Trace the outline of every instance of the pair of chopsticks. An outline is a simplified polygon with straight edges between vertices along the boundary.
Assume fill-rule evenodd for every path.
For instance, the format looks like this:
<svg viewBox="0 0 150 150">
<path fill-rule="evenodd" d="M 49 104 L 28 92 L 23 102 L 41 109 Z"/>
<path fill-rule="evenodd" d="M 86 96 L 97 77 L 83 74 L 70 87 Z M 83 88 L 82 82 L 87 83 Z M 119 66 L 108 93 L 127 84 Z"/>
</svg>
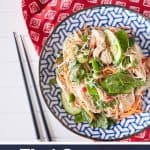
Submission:
<svg viewBox="0 0 150 150">
<path fill-rule="evenodd" d="M 35 127 L 35 131 L 37 139 L 43 141 L 52 141 L 50 131 L 48 127 L 48 124 L 44 112 L 40 98 L 36 85 L 35 79 L 33 75 L 33 70 L 32 72 L 31 64 L 29 60 L 29 57 L 27 53 L 27 46 L 25 40 L 25 39 L 21 34 L 20 36 L 16 33 L 14 32 L 13 34 L 14 36 L 17 52 L 21 69 L 24 82 L 25 86 L 26 92 L 28 99 L 31 112 L 34 126 Z M 29 81 L 28 78 L 30 77 L 33 87 L 33 89 L 35 93 L 35 100 L 33 100 L 31 92 L 29 85 Z M 23 54 L 25 57 L 25 59 L 27 63 L 26 68 L 27 68 L 29 73 L 27 75 L 27 71 L 25 69 L 25 63 L 23 63 Z M 40 113 L 37 112 L 37 104 L 40 111 Z"/>
</svg>

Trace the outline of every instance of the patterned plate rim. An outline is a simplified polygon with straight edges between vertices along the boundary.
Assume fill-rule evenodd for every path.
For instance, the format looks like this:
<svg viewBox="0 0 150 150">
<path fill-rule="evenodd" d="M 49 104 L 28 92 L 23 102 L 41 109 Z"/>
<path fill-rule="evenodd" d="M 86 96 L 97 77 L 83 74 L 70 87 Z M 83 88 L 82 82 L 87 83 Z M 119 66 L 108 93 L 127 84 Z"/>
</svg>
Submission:
<svg viewBox="0 0 150 150">
<path fill-rule="evenodd" d="M 39 57 L 38 71 L 39 77 L 40 75 L 40 68 L 41 58 L 44 50 L 46 46 L 46 42 L 47 44 L 52 34 L 56 31 L 59 26 L 69 18 L 81 12 L 85 11 L 89 9 L 94 9 L 92 10 L 103 7 L 108 8 L 108 7 L 117 8 L 122 8 L 124 10 L 128 10 L 129 12 L 137 14 L 139 16 L 140 16 L 150 23 L 150 19 L 139 13 L 133 10 L 131 10 L 122 6 L 113 5 L 109 4 L 104 4 L 106 5 L 99 5 L 86 8 L 76 12 L 68 16 L 54 28 L 53 32 L 50 34 L 45 42 L 45 43 L 41 51 L 40 58 Z M 117 141 L 125 139 L 138 134 L 149 128 L 150 128 L 150 125 L 149 125 L 145 128 L 141 130 L 140 131 L 127 136 L 125 136 L 121 138 L 108 139 L 104 139 L 89 137 L 85 135 L 81 134 L 77 132 L 76 132 L 63 123 L 55 114 L 52 109 L 51 110 L 46 102 L 45 95 L 44 97 L 43 91 L 40 80 L 40 77 L 39 80 L 40 90 L 45 103 L 46 103 L 47 106 L 49 110 L 52 114 L 65 128 L 79 136 L 84 137 L 84 138 L 96 141 Z"/>
</svg>

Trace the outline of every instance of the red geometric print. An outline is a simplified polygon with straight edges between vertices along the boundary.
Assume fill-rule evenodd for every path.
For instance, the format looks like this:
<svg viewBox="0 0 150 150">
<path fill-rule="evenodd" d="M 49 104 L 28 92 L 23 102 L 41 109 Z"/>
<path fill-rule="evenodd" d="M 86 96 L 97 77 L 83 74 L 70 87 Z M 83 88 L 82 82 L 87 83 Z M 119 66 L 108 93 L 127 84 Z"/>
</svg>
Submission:
<svg viewBox="0 0 150 150">
<path fill-rule="evenodd" d="M 102 0 L 101 3 L 102 4 L 112 4 L 112 0 Z"/>
<path fill-rule="evenodd" d="M 69 13 L 60 13 L 57 19 L 57 22 L 61 22 L 63 20 L 68 16 L 69 16 Z"/>
<path fill-rule="evenodd" d="M 44 25 L 43 30 L 43 32 L 47 33 L 51 33 L 53 31 L 54 27 L 54 25 L 48 22 L 47 21 Z"/>
<path fill-rule="evenodd" d="M 42 3 L 40 4 L 46 4 L 49 0 L 38 0 Z"/>
<path fill-rule="evenodd" d="M 97 6 L 103 4 L 113 4 L 123 6 L 125 7 L 141 13 L 147 17 L 150 18 L 150 0 L 22 0 L 22 5 L 23 15 L 26 22 L 26 24 L 28 28 L 29 34 L 37 52 L 40 56 L 41 50 L 49 34 L 51 34 L 55 27 L 63 20 L 68 16 L 73 13 L 85 8 L 88 8 L 93 6 Z M 128 139 L 122 140 L 125 141 L 150 141 L 150 129 L 147 129 L 147 130 L 143 132 Z"/>
<path fill-rule="evenodd" d="M 144 0 L 143 5 L 146 6 L 150 6 L 150 0 Z"/>
<path fill-rule="evenodd" d="M 31 18 L 29 25 L 31 27 L 37 29 L 39 29 L 41 21 L 41 19 L 35 18 Z"/>
<path fill-rule="evenodd" d="M 84 8 L 84 4 L 82 3 L 75 3 L 73 8 L 72 11 L 75 12 L 76 12 L 83 9 Z"/>
<path fill-rule="evenodd" d="M 129 8 L 137 12 L 141 11 L 140 10 L 140 8 L 135 6 L 130 6 Z"/>
<path fill-rule="evenodd" d="M 53 20 L 55 18 L 56 12 L 57 11 L 49 10 L 45 13 L 45 14 L 44 18 L 47 19 Z"/>
<path fill-rule="evenodd" d="M 139 3 L 140 0 L 129 0 L 130 2 Z"/>
<path fill-rule="evenodd" d="M 62 10 L 66 10 L 70 8 L 72 1 L 73 0 L 61 0 L 60 10 L 61 9 Z"/>
<path fill-rule="evenodd" d="M 40 8 L 37 3 L 38 2 L 33 1 L 33 2 L 29 4 L 30 13 L 33 14 L 39 11 L 40 9 Z"/>
<path fill-rule="evenodd" d="M 49 1 L 48 5 L 51 6 L 56 6 L 57 2 L 57 0 L 52 0 L 50 1 Z"/>
<path fill-rule="evenodd" d="M 98 0 L 87 0 L 87 2 L 93 3 L 97 3 Z"/>
<path fill-rule="evenodd" d="M 114 4 L 121 6 L 126 6 L 126 2 L 120 1 L 116 1 L 116 3 Z"/>
<path fill-rule="evenodd" d="M 38 42 L 40 34 L 34 31 L 30 31 L 30 35 L 32 40 L 36 42 Z"/>
</svg>

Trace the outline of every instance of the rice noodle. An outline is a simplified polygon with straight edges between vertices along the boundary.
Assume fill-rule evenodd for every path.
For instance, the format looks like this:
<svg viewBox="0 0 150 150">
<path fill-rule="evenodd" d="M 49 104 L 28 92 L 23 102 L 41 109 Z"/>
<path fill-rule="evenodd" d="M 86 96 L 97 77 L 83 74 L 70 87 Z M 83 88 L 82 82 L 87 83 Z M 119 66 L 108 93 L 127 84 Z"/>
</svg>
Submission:
<svg viewBox="0 0 150 150">
<path fill-rule="evenodd" d="M 82 107 L 94 119 L 94 114 L 101 113 L 102 110 L 98 108 L 95 104 L 92 96 L 87 92 L 82 91 L 82 88 L 86 86 L 86 80 L 81 81 L 81 83 L 71 81 L 70 76 L 72 71 L 69 67 L 78 54 L 74 51 L 76 44 L 81 46 L 85 43 L 82 40 L 83 31 L 74 32 L 72 35 L 68 36 L 64 42 L 63 47 L 63 62 L 56 67 L 58 68 L 57 79 L 58 83 L 62 90 L 69 93 L 74 93 L 76 100 L 75 102 L 78 107 Z M 141 79 L 145 81 L 145 85 L 138 88 L 134 89 L 128 94 L 120 94 L 116 96 L 111 96 L 111 100 L 117 99 L 119 100 L 119 103 L 114 106 L 114 108 L 107 107 L 104 111 L 107 117 L 111 117 L 115 119 L 120 120 L 123 118 L 136 113 L 140 113 L 142 110 L 140 109 L 142 104 L 139 96 L 141 96 L 143 91 L 149 87 L 150 87 L 150 75 L 146 71 L 148 66 L 150 70 L 150 60 L 147 61 L 147 65 L 142 63 L 143 55 L 138 45 L 134 43 L 134 46 L 127 51 L 123 56 L 129 56 L 132 61 L 135 59 L 138 61 L 138 65 L 133 67 L 131 64 L 125 68 L 130 74 L 133 78 L 137 78 Z M 103 68 L 99 74 L 94 79 L 98 80 L 99 84 L 105 78 L 110 75 L 119 72 L 120 68 L 118 68 L 112 64 L 112 55 L 108 48 L 109 47 L 108 42 L 103 31 L 106 28 L 92 28 L 91 31 L 84 29 L 88 35 L 87 39 L 89 43 L 86 44 L 90 46 L 90 50 L 88 58 L 89 61 L 92 57 L 97 58 L 101 60 L 103 64 Z M 109 97 L 103 89 L 99 87 L 97 87 L 98 94 L 102 96 L 102 101 L 106 102 L 106 103 L 110 101 Z M 85 63 L 83 66 L 87 73 L 91 71 L 91 67 L 89 63 Z M 118 28 L 108 28 L 115 33 L 120 29 Z M 87 49 L 84 47 L 83 52 Z"/>
</svg>

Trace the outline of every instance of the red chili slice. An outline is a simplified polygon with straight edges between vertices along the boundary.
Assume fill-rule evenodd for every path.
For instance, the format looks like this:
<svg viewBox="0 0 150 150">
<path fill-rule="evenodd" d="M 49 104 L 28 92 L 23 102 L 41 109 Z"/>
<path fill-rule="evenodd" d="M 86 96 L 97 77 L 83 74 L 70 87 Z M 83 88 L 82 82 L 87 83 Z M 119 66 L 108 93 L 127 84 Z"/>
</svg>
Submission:
<svg viewBox="0 0 150 150">
<path fill-rule="evenodd" d="M 87 91 L 86 87 L 82 87 L 82 92 L 86 93 L 85 92 Z"/>
</svg>

